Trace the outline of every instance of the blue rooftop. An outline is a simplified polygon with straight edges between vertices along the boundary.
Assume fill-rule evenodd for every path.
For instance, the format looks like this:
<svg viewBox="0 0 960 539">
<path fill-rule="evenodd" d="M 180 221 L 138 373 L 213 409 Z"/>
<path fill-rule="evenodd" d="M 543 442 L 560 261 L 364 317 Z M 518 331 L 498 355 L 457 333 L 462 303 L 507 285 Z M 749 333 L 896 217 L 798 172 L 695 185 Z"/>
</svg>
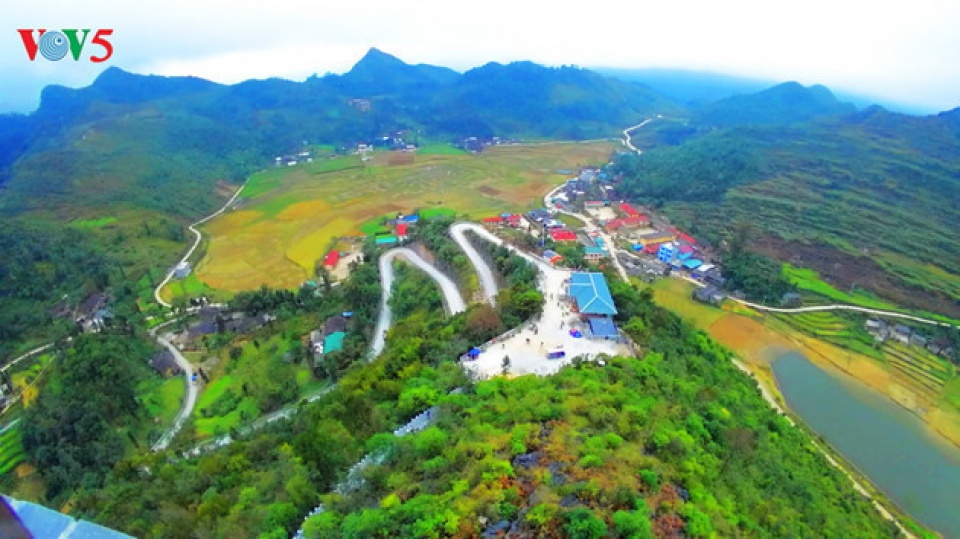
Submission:
<svg viewBox="0 0 960 539">
<path fill-rule="evenodd" d="M 595 317 L 589 319 L 589 323 L 591 334 L 598 337 L 618 337 L 618 332 L 614 323 L 611 319 L 604 317 Z"/>
<path fill-rule="evenodd" d="M 690 259 L 683 262 L 682 266 L 687 269 L 695 269 L 702 265 L 701 261 L 697 259 Z"/>
<path fill-rule="evenodd" d="M 608 315 L 616 315 L 617 311 L 604 276 L 599 273 L 572 273 L 570 281 L 570 296 L 574 298 L 579 312 L 583 314 Z"/>
<path fill-rule="evenodd" d="M 606 256 L 606 250 L 599 246 L 593 247 L 588 246 L 584 248 L 584 253 L 588 255 L 593 254 L 598 254 L 602 256 Z"/>
</svg>

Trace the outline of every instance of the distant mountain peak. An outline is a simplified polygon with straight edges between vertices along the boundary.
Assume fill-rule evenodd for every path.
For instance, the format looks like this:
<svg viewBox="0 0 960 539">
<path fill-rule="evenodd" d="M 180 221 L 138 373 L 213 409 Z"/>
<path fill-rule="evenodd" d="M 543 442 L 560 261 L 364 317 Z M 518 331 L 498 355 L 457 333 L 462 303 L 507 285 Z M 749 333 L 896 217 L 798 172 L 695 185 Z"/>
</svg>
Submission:
<svg viewBox="0 0 960 539">
<path fill-rule="evenodd" d="M 407 64 L 398 58 L 375 47 L 371 47 L 363 57 L 354 65 L 350 71 L 351 73 L 359 70 L 372 69 L 370 68 L 378 69 L 407 66 Z"/>
</svg>

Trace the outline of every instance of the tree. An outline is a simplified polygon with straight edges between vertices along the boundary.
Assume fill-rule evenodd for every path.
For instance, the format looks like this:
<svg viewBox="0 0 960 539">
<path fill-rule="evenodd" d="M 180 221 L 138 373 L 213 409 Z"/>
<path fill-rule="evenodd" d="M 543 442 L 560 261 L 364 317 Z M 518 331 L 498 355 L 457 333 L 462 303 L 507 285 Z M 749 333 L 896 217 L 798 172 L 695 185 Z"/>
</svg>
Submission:
<svg viewBox="0 0 960 539">
<path fill-rule="evenodd" d="M 501 370 L 503 375 L 506 376 L 509 372 L 511 366 L 511 362 L 509 356 L 505 355 L 501 363 Z"/>
<path fill-rule="evenodd" d="M 590 510 L 586 508 L 577 508 L 568 512 L 564 517 L 565 523 L 564 528 L 568 536 L 572 539 L 598 539 L 607 535 L 607 527 L 603 520 Z"/>
</svg>

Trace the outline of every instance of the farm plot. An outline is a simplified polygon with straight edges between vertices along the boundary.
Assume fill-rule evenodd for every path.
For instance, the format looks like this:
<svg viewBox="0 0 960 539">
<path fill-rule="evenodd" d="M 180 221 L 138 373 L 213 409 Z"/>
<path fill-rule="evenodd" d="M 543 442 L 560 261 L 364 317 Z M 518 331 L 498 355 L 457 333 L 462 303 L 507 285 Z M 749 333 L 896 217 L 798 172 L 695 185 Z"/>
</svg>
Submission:
<svg viewBox="0 0 960 539">
<path fill-rule="evenodd" d="M 954 368 L 947 362 L 926 352 L 922 348 L 906 346 L 899 343 L 888 341 L 884 346 L 885 355 L 892 369 L 901 376 L 906 378 L 914 384 L 939 394 L 943 391 L 944 385 L 954 377 Z"/>
<path fill-rule="evenodd" d="M 4 475 L 12 470 L 27 458 L 22 443 L 21 438 L 20 423 L 11 426 L 0 432 L 0 475 Z"/>
<path fill-rule="evenodd" d="M 225 214 L 206 224 L 203 231 L 210 239 L 206 255 L 195 268 L 196 279 L 215 289 L 233 292 L 256 288 L 263 284 L 281 287 L 295 287 L 312 275 L 314 264 L 333 245 L 338 237 L 363 234 L 360 226 L 376 222 L 385 215 L 419 210 L 425 214 L 440 208 L 474 218 L 505 211 L 523 211 L 539 203 L 543 194 L 565 177 L 555 171 L 607 161 L 613 144 L 604 142 L 591 144 L 558 144 L 494 147 L 480 154 L 435 153 L 417 156 L 412 164 L 375 166 L 352 156 L 320 161 L 300 166 L 271 169 L 253 177 L 242 195 L 240 209 Z"/>
</svg>

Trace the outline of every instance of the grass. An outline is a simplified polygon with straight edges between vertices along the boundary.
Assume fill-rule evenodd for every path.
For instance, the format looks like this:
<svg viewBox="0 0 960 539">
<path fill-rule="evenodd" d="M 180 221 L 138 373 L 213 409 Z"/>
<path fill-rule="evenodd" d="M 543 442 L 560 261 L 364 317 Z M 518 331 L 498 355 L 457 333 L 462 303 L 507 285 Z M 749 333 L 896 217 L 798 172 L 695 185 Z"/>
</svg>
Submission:
<svg viewBox="0 0 960 539">
<path fill-rule="evenodd" d="M 75 220 L 69 224 L 75 227 L 85 229 L 97 229 L 117 222 L 117 218 L 113 216 L 106 216 L 100 218 Z"/>
<path fill-rule="evenodd" d="M 198 279 L 195 273 L 191 272 L 186 278 L 178 280 L 171 280 L 160 292 L 161 297 L 165 300 L 169 302 L 176 297 L 183 296 L 190 297 L 207 296 L 214 301 L 229 299 L 231 294 L 221 292 L 210 287 Z"/>
<path fill-rule="evenodd" d="M 691 321 L 698 327 L 706 328 L 727 314 L 719 308 L 698 302 L 692 299 L 693 285 L 680 279 L 668 278 L 656 280 L 651 286 L 657 303 L 673 311 L 682 317 Z"/>
<path fill-rule="evenodd" d="M 574 228 L 581 228 L 587 225 L 583 221 L 573 216 L 566 214 L 560 213 L 557 218 L 563 223 L 569 227 Z"/>
<path fill-rule="evenodd" d="M 426 144 L 418 148 L 417 153 L 419 155 L 463 155 L 468 153 L 466 151 L 448 144 Z"/>
<path fill-rule="evenodd" d="M 211 405 L 219 399 L 228 389 L 234 385 L 234 381 L 231 375 L 227 374 L 208 384 L 198 397 L 195 409 L 199 411 Z"/>
<path fill-rule="evenodd" d="M 185 394 L 184 382 L 182 376 L 176 376 L 166 379 L 152 377 L 142 383 L 138 390 L 142 401 L 151 417 L 156 419 L 157 423 L 162 426 L 169 425 L 177 415 Z"/>
<path fill-rule="evenodd" d="M 819 274 L 811 269 L 797 267 L 788 263 L 783 265 L 784 276 L 801 290 L 811 292 L 828 298 L 840 303 L 844 303 L 881 310 L 900 310 L 895 305 L 882 301 L 867 293 L 858 290 L 852 293 L 847 293 L 839 290 L 819 278 Z"/>
<path fill-rule="evenodd" d="M 272 168 L 252 177 L 243 193 L 244 205 L 204 225 L 204 233 L 210 238 L 206 256 L 196 265 L 195 276 L 211 288 L 235 292 L 266 285 L 295 288 L 312 274 L 314 262 L 324 254 L 336 237 L 374 233 L 379 230 L 381 217 L 419 210 L 422 216 L 455 213 L 472 219 L 507 211 L 521 211 L 538 202 L 544 193 L 563 179 L 555 170 L 605 161 L 614 147 L 610 142 L 578 145 L 507 146 L 492 148 L 480 154 L 449 153 L 417 154 L 413 164 L 390 166 L 362 165 L 356 156 L 340 157 L 297 166 Z"/>
</svg>

